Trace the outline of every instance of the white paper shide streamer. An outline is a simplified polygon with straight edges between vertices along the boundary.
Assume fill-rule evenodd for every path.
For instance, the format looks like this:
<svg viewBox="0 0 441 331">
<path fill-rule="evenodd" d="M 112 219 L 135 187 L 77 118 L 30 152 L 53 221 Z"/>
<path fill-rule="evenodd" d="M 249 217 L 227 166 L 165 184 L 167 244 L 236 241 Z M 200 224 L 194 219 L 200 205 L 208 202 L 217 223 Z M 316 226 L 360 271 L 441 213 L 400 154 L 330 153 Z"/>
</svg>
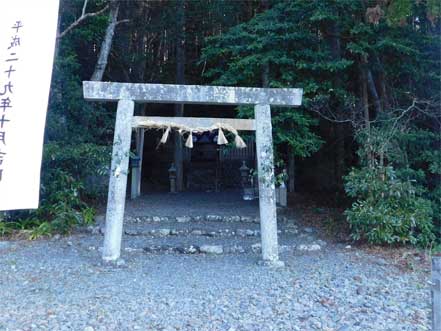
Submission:
<svg viewBox="0 0 441 331">
<path fill-rule="evenodd" d="M 188 148 L 193 148 L 193 133 L 198 133 L 209 132 L 217 130 L 218 132 L 217 145 L 223 145 L 228 144 L 228 141 L 223 131 L 223 130 L 231 132 L 235 137 L 234 141 L 237 148 L 245 148 L 246 144 L 239 134 L 237 130 L 230 125 L 222 123 L 216 123 L 215 125 L 208 127 L 197 127 L 193 128 L 178 124 L 173 123 L 169 124 L 164 124 L 157 122 L 152 121 L 148 121 L 143 123 L 143 127 L 150 129 L 165 129 L 162 136 L 160 140 L 160 144 L 165 144 L 167 141 L 170 134 L 171 129 L 175 130 L 181 135 L 188 134 L 186 139 L 185 146 Z"/>
</svg>

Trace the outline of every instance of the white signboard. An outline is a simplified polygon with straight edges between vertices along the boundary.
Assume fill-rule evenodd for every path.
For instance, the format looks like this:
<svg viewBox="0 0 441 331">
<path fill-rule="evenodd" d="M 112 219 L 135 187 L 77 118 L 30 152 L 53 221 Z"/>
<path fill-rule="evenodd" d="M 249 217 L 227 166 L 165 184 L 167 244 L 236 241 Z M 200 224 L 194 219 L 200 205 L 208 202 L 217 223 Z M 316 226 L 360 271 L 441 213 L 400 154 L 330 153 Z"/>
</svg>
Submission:
<svg viewBox="0 0 441 331">
<path fill-rule="evenodd" d="M 58 0 L 0 0 L 0 210 L 27 209 L 38 208 L 40 185 L 40 177 L 43 137 L 51 78 L 58 18 Z"/>
</svg>

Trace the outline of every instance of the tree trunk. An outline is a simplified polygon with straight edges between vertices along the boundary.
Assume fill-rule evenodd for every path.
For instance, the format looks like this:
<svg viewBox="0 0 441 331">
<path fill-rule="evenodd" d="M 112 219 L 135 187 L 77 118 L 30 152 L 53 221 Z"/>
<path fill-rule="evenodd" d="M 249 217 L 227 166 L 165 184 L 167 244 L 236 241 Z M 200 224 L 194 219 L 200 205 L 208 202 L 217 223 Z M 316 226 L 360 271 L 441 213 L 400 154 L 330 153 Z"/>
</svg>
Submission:
<svg viewBox="0 0 441 331">
<path fill-rule="evenodd" d="M 66 113 L 62 112 L 60 115 L 59 124 L 64 135 L 68 133 L 67 120 Z M 52 89 L 50 90 L 53 96 L 58 104 L 62 104 L 63 96 L 63 89 Z M 60 38 L 57 38 L 56 41 L 54 55 L 54 71 L 57 65 L 59 52 L 60 48 Z M 57 36 L 60 35 L 60 29 L 61 15 L 59 15 L 57 23 Z"/>
<path fill-rule="evenodd" d="M 384 71 L 380 71 L 379 76 L 379 80 L 380 90 L 382 105 L 382 109 L 389 109 L 390 107 L 389 99 L 387 93 Z"/>
<path fill-rule="evenodd" d="M 370 131 L 370 121 L 369 108 L 368 95 L 368 91 L 367 74 L 366 69 L 362 64 L 361 71 L 361 84 L 362 104 L 364 123 L 365 128 L 369 131 Z"/>
<path fill-rule="evenodd" d="M 131 76 L 132 77 L 131 81 L 138 83 L 145 83 L 145 72 L 148 67 L 148 57 L 146 54 L 146 49 L 147 29 L 148 25 L 144 23 L 149 21 L 149 8 L 147 3 L 137 2 L 135 8 L 129 15 L 133 15 L 135 19 L 134 22 L 136 25 L 129 36 L 129 40 L 133 40 L 133 50 L 136 55 L 133 58 L 130 64 L 132 69 Z"/>
<path fill-rule="evenodd" d="M 369 90 L 370 93 L 374 101 L 374 105 L 377 115 L 381 113 L 382 111 L 382 106 L 373 77 L 372 73 L 370 69 L 367 69 L 367 82 Z"/>
<path fill-rule="evenodd" d="M 374 165 L 373 153 L 372 148 L 372 143 L 370 135 L 370 121 L 368 91 L 368 80 L 367 67 L 366 69 L 367 64 L 367 60 L 363 57 L 360 64 L 360 76 L 361 96 L 363 115 L 364 123 L 364 127 L 366 131 L 367 137 L 365 144 L 367 153 L 366 157 L 367 157 L 368 166 L 371 167 Z"/>
<path fill-rule="evenodd" d="M 177 21 L 176 25 L 177 29 L 176 38 L 176 84 L 185 84 L 185 4 L 184 0 L 178 0 L 177 5 Z M 184 190 L 183 169 L 183 146 L 182 139 L 179 133 L 175 131 L 174 138 L 174 162 L 176 169 L 176 186 L 178 192 Z M 184 104 L 175 104 L 175 116 L 183 117 L 184 113 Z"/>
<path fill-rule="evenodd" d="M 110 4 L 109 23 L 106 30 L 104 39 L 101 45 L 100 51 L 97 63 L 95 67 L 94 73 L 92 74 L 91 81 L 101 81 L 103 77 L 108 61 L 109 56 L 117 23 L 118 14 L 119 10 L 119 1 L 112 0 Z"/>
<path fill-rule="evenodd" d="M 343 177 L 346 170 L 345 155 L 345 128 L 343 123 L 334 123 L 335 129 L 334 133 L 335 141 L 334 168 L 335 184 L 337 189 L 339 190 L 343 189 Z M 341 53 L 340 30 L 336 22 L 334 21 L 329 24 L 326 32 L 328 44 L 331 52 L 333 61 L 341 61 Z M 334 81 L 336 88 L 341 88 L 342 83 L 339 75 L 335 75 L 335 81 Z M 331 106 L 335 109 L 340 108 L 340 101 L 336 97 Z"/>
</svg>

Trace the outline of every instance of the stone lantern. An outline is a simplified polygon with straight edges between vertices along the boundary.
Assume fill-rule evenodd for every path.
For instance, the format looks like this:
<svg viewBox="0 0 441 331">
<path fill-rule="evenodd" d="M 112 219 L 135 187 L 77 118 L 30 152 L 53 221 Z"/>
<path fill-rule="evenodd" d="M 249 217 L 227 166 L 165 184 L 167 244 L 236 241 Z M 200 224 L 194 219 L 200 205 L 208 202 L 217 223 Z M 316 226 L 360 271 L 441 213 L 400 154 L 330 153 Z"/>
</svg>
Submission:
<svg viewBox="0 0 441 331">
<path fill-rule="evenodd" d="M 255 198 L 255 194 L 253 185 L 249 185 L 249 180 L 250 170 L 246 165 L 245 161 L 243 161 L 242 165 L 239 169 L 241 174 L 241 185 L 243 189 L 243 199 L 246 200 L 254 200 Z"/>
<path fill-rule="evenodd" d="M 241 184 L 242 188 L 244 188 L 246 187 L 248 183 L 249 169 L 246 165 L 246 162 L 244 161 L 242 161 L 242 166 L 239 168 L 241 176 Z"/>
<path fill-rule="evenodd" d="M 176 180 L 177 176 L 176 173 L 177 171 L 175 166 L 173 162 L 168 170 L 169 174 L 170 186 L 170 193 L 176 193 Z"/>
</svg>

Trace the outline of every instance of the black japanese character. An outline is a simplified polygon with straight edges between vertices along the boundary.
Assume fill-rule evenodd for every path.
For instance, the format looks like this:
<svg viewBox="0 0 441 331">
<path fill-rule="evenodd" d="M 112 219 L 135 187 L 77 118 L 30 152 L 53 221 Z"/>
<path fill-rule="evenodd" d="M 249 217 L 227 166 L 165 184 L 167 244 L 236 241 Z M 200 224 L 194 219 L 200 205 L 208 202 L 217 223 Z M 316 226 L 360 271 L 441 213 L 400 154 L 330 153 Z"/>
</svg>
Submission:
<svg viewBox="0 0 441 331">
<path fill-rule="evenodd" d="M 12 89 L 13 86 L 10 80 L 8 83 L 4 85 L 4 89 L 3 92 L 0 92 L 0 96 L 2 96 L 6 94 L 6 93 L 10 93 L 13 94 Z"/>
<path fill-rule="evenodd" d="M 10 43 L 10 47 L 9 45 L 8 49 L 14 48 L 12 47 L 20 46 L 20 37 L 19 37 L 16 35 L 12 37 L 12 41 Z"/>
<path fill-rule="evenodd" d="M 11 26 L 11 29 L 15 29 L 17 34 L 18 32 L 18 30 L 23 27 L 23 25 L 21 21 L 16 21 L 16 22 L 12 28 Z"/>
<path fill-rule="evenodd" d="M 4 114 L 3 113 L 0 119 L 0 128 L 4 129 L 3 128 L 5 122 L 10 122 L 10 120 L 6 119 Z"/>
<path fill-rule="evenodd" d="M 7 108 L 12 108 L 11 101 L 9 97 L 6 98 L 0 99 L 0 109 L 2 109 L 4 113 L 5 112 Z"/>
<path fill-rule="evenodd" d="M 4 131 L 0 131 L 0 142 L 4 144 L 2 145 L 6 145 L 5 136 L 6 132 Z"/>
<path fill-rule="evenodd" d="M 14 70 L 12 65 L 10 65 L 9 69 L 5 71 L 4 72 L 8 74 L 8 79 L 10 78 L 11 74 L 11 73 L 16 71 L 15 68 Z"/>
<path fill-rule="evenodd" d="M 5 60 L 5 62 L 7 62 L 18 61 L 18 57 L 12 57 L 10 58 Z M 10 56 L 14 56 L 17 54 L 15 53 L 10 53 Z"/>
</svg>

